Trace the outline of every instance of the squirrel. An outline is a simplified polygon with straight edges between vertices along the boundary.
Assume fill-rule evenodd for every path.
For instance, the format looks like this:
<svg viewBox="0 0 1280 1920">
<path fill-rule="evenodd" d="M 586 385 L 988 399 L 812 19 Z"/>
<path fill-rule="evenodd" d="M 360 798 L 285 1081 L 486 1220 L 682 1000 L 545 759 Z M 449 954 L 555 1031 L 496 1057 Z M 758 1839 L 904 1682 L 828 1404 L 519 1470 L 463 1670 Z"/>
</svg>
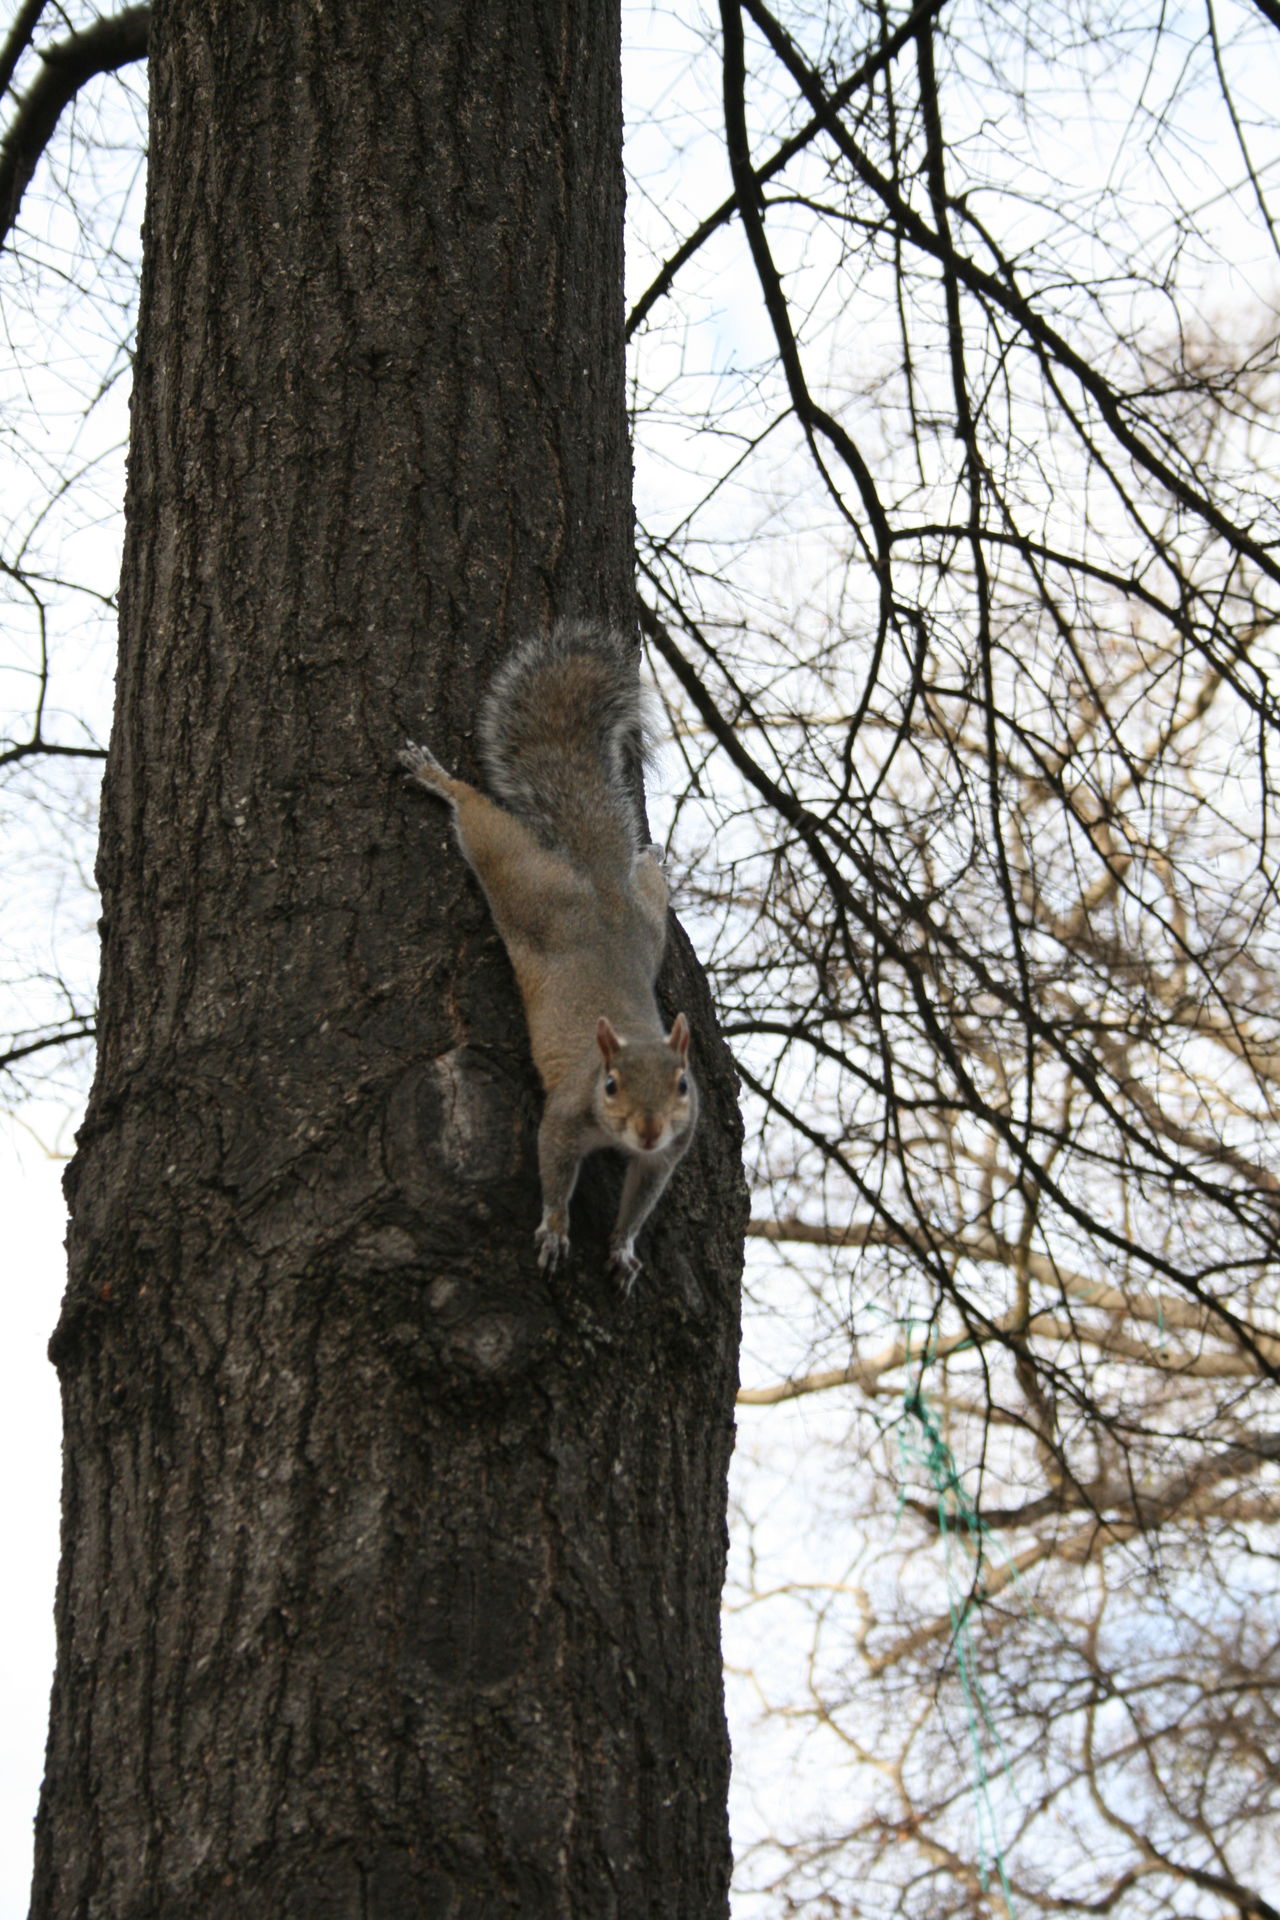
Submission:
<svg viewBox="0 0 1280 1920">
<path fill-rule="evenodd" d="M 410 778 L 448 801 L 460 849 L 479 880 L 514 968 L 546 1101 L 537 1140 L 543 1211 L 535 1236 L 539 1269 L 551 1273 L 569 1250 L 569 1205 L 584 1156 L 608 1146 L 627 1156 L 627 1171 L 609 1247 L 609 1265 L 628 1294 L 640 1269 L 634 1241 L 691 1141 L 698 1113 L 698 1093 L 688 1066 L 691 1028 L 683 1012 L 665 1033 L 653 992 L 666 941 L 668 890 L 657 847 L 642 842 L 638 809 L 627 778 L 642 766 L 647 746 L 645 700 L 628 643 L 615 631 L 562 622 L 516 650 L 492 680 L 480 709 L 481 759 L 495 800 L 447 771 L 426 747 L 408 742 L 398 758 Z"/>
</svg>

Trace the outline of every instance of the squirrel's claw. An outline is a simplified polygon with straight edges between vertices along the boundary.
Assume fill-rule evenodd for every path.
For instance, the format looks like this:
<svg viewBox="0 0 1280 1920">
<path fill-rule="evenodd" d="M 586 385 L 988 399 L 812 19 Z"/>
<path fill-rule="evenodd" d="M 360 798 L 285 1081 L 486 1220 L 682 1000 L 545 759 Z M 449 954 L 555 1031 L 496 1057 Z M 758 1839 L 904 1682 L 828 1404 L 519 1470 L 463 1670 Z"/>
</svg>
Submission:
<svg viewBox="0 0 1280 1920">
<path fill-rule="evenodd" d="M 609 1270 L 617 1276 L 624 1297 L 630 1294 L 635 1281 L 642 1269 L 642 1265 L 632 1250 L 631 1242 L 610 1247 L 608 1262 Z"/>
<path fill-rule="evenodd" d="M 427 747 L 407 740 L 404 746 L 397 755 L 398 762 L 409 776 L 419 778 L 427 770 L 442 774 L 446 771 Z"/>
<path fill-rule="evenodd" d="M 561 1261 L 569 1252 L 569 1236 L 547 1226 L 540 1226 L 534 1234 L 539 1270 L 545 1273 L 554 1272 Z"/>
</svg>

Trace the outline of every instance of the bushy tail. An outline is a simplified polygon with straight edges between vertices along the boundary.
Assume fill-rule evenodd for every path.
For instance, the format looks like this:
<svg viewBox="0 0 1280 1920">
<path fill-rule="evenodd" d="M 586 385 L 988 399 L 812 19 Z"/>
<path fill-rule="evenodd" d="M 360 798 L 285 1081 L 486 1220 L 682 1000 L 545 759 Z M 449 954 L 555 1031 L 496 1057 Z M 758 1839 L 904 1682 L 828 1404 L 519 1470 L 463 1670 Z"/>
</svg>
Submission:
<svg viewBox="0 0 1280 1920">
<path fill-rule="evenodd" d="M 639 681 L 634 650 L 619 633 L 581 623 L 561 622 L 548 635 L 525 642 L 497 672 L 487 692 L 480 713 L 481 748 L 488 781 L 496 797 L 531 824 L 543 841 L 604 880 L 627 874 L 641 839 L 637 789 L 649 738 L 646 696 Z"/>
</svg>

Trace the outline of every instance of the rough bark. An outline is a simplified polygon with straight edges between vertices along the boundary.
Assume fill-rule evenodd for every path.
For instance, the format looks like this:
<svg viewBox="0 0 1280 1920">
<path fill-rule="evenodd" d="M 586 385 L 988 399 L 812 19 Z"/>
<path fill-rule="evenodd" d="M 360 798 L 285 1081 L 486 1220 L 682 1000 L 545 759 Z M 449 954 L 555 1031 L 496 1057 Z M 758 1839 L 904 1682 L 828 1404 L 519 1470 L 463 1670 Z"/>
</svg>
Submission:
<svg viewBox="0 0 1280 1920">
<path fill-rule="evenodd" d="M 679 940 L 661 996 L 691 1014 L 706 1097 L 700 1138 L 642 1245 L 647 1270 L 627 1303 L 604 1275 L 603 1236 L 619 1173 L 588 1164 L 569 1269 L 548 1282 L 533 1267 L 537 1091 L 506 957 L 442 816 L 395 777 L 394 750 L 411 733 L 473 773 L 476 693 L 509 644 L 554 614 L 631 619 L 631 515 L 622 354 L 620 118 L 616 8 L 590 0 L 160 0 L 152 22 L 151 174 L 135 391 L 118 699 L 102 821 L 104 944 L 100 1067 L 73 1171 L 70 1285 L 55 1344 L 67 1419 L 58 1656 L 32 1915 L 298 1918 L 718 1916 L 727 1909 L 726 1771 L 717 1620 L 736 1351 L 737 1116 L 705 993 Z"/>
</svg>

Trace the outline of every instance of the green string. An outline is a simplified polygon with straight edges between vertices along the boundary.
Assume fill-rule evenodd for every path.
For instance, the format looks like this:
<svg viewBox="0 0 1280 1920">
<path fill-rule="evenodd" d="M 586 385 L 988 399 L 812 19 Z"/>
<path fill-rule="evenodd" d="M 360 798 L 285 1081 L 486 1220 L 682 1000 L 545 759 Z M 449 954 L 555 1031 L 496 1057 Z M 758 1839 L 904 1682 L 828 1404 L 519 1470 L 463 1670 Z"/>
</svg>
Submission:
<svg viewBox="0 0 1280 1920">
<path fill-rule="evenodd" d="M 973 1662 L 971 1617 L 981 1598 L 974 1594 L 986 1555 L 985 1527 L 959 1477 L 954 1456 L 924 1398 L 923 1375 L 934 1358 L 929 1341 L 921 1351 L 917 1380 L 904 1392 L 903 1409 L 907 1421 L 900 1428 L 900 1448 L 904 1465 L 898 1508 L 899 1516 L 905 1499 L 906 1462 L 913 1462 L 926 1472 L 937 1496 L 939 1527 L 947 1579 L 947 1604 L 974 1765 L 973 1797 L 977 1819 L 979 1880 L 984 1895 L 989 1892 L 990 1870 L 993 1866 L 1010 1920 L 1017 1919 L 997 1830 L 984 1747 L 994 1746 L 1007 1779 L 1011 1777 L 1010 1763 L 987 1705 Z M 967 1536 L 975 1559 L 975 1579 L 960 1597 L 956 1589 L 952 1540 Z M 926 1444 L 912 1443 L 910 1421 L 915 1423 Z"/>
</svg>

